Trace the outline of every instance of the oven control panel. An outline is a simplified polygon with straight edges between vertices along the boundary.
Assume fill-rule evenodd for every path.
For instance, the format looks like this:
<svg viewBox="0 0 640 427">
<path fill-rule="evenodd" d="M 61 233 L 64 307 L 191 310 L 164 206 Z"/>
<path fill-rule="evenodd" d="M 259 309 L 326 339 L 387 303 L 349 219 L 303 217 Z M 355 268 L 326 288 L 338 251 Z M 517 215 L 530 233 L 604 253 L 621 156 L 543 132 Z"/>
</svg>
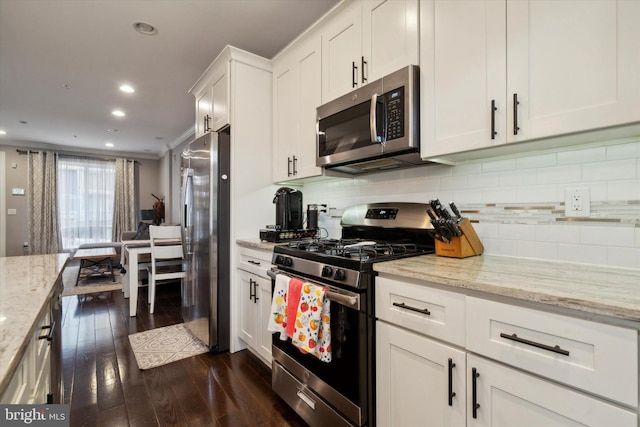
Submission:
<svg viewBox="0 0 640 427">
<path fill-rule="evenodd" d="M 365 219 L 396 219 L 398 211 L 398 208 L 369 208 L 365 216 Z"/>
</svg>

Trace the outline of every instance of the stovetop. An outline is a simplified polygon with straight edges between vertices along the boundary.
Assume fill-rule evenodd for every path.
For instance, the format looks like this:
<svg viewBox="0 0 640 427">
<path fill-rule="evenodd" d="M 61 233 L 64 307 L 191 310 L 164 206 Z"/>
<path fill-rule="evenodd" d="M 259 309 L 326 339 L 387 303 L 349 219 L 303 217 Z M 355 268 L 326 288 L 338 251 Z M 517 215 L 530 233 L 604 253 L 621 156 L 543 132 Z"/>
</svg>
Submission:
<svg viewBox="0 0 640 427">
<path fill-rule="evenodd" d="M 405 256 L 427 253 L 429 252 L 423 249 L 419 249 L 417 245 L 413 243 L 399 243 L 361 239 L 350 238 L 344 239 L 328 239 L 314 239 L 291 242 L 283 246 L 287 248 L 287 253 L 303 257 L 311 253 L 341 259 L 353 260 L 360 263 L 385 261 Z"/>
</svg>

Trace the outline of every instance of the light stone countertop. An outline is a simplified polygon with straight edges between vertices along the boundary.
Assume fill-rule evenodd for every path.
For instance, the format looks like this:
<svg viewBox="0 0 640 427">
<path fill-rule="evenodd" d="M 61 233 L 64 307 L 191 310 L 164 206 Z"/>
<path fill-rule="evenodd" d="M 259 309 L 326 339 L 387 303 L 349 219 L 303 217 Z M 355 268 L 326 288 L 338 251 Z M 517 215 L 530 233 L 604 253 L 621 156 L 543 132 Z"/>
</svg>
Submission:
<svg viewBox="0 0 640 427">
<path fill-rule="evenodd" d="M 42 255 L 8 257 L 0 258 L 0 394 L 4 391 L 21 359 L 32 336 L 34 328 L 48 302 L 52 296 L 57 280 L 61 279 L 61 275 L 69 258 L 68 254 Z"/>
<path fill-rule="evenodd" d="M 537 260 L 487 255 L 478 256 L 461 259 L 442 257 L 434 255 L 427 255 L 373 264 L 374 270 L 382 274 L 394 275 L 400 278 L 414 279 L 455 288 L 460 291 L 470 290 L 532 302 L 558 308 L 576 310 L 584 313 L 635 322 L 640 329 L 640 270 L 598 266 L 541 260 Z"/>
<path fill-rule="evenodd" d="M 278 243 L 268 242 L 262 241 L 258 238 L 248 238 L 244 239 L 237 239 L 236 244 L 242 247 L 257 249 L 263 250 L 272 251 L 273 249 Z"/>
</svg>

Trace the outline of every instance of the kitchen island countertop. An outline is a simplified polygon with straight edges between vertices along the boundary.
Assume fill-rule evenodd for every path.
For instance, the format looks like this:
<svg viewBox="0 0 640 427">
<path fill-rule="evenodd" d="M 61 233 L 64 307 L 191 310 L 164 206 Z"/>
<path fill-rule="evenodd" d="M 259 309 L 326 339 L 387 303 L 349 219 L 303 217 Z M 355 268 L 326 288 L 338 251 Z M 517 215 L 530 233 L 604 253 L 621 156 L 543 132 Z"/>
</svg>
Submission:
<svg viewBox="0 0 640 427">
<path fill-rule="evenodd" d="M 247 238 L 243 239 L 237 239 L 236 244 L 242 247 L 257 249 L 271 251 L 279 243 L 275 243 L 262 241 L 258 238 Z"/>
<path fill-rule="evenodd" d="M 69 258 L 69 254 L 49 254 L 43 255 L 8 257 L 0 258 L 0 394 L 4 391 L 21 359 L 29 342 L 35 326 L 52 295 Z"/>
<path fill-rule="evenodd" d="M 461 259 L 442 257 L 434 255 L 426 255 L 374 264 L 374 270 L 381 274 L 395 275 L 399 278 L 415 279 L 448 287 L 461 291 L 471 291 L 542 304 L 557 308 L 575 310 L 587 315 L 603 316 L 616 320 L 636 322 L 640 328 L 640 270 L 609 267 L 554 261 L 527 259 L 490 255 L 483 255 Z"/>
</svg>

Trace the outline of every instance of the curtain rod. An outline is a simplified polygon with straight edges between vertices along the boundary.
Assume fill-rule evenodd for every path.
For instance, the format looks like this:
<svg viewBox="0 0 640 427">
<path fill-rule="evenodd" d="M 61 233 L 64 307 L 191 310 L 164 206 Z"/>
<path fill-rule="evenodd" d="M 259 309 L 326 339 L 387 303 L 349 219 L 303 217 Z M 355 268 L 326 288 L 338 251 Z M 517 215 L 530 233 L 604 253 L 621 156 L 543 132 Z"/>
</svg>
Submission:
<svg viewBox="0 0 640 427">
<path fill-rule="evenodd" d="M 67 157 L 71 157 L 81 159 L 88 159 L 107 160 L 109 161 L 117 159 L 115 157 L 113 158 L 105 158 L 86 156 L 71 155 L 67 154 L 62 154 L 58 153 L 59 156 Z M 19 155 L 34 154 L 40 153 L 40 151 L 28 150 L 24 150 L 19 149 L 15 150 L 17 151 Z M 134 163 L 141 164 L 138 160 L 133 160 L 125 159 L 128 161 L 133 161 Z"/>
</svg>

